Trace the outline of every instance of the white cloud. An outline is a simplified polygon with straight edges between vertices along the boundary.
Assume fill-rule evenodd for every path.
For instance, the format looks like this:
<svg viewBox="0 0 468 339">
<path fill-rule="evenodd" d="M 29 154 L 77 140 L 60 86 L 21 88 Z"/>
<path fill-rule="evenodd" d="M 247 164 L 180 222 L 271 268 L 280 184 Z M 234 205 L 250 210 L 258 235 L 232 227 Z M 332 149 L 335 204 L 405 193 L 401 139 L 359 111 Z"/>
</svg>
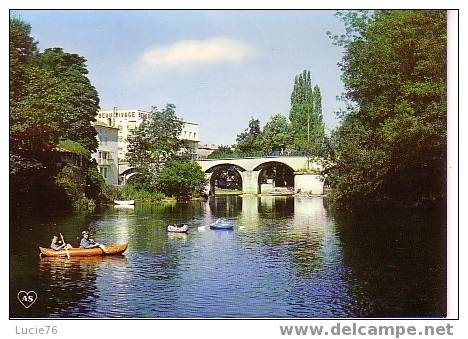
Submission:
<svg viewBox="0 0 468 339">
<path fill-rule="evenodd" d="M 166 67 L 183 66 L 204 65 L 224 63 L 239 63 L 251 59 L 255 54 L 253 48 L 243 42 L 229 38 L 221 37 L 217 37 L 204 40 L 183 40 L 167 46 L 156 46 L 145 51 L 139 59 L 140 63 L 146 66 L 161 66 Z"/>
</svg>

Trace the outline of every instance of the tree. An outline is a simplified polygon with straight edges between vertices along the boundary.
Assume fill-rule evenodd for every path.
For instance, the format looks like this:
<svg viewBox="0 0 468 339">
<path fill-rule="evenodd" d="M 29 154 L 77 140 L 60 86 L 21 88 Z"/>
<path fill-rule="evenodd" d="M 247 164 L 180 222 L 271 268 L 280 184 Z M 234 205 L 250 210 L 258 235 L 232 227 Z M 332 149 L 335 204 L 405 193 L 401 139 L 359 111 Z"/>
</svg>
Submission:
<svg viewBox="0 0 468 339">
<path fill-rule="evenodd" d="M 247 129 L 239 134 L 236 139 L 237 144 L 235 148 L 241 152 L 248 152 L 261 151 L 260 137 L 261 133 L 260 122 L 259 120 L 252 117 L 249 121 L 249 124 Z"/>
<path fill-rule="evenodd" d="M 292 142 L 292 137 L 290 129 L 290 125 L 287 118 L 283 115 L 279 113 L 271 117 L 270 121 L 265 125 L 261 134 L 261 144 L 263 151 L 268 152 L 278 151 L 282 151 L 286 149 Z"/>
<path fill-rule="evenodd" d="M 179 138 L 182 130 L 183 123 L 176 115 L 175 110 L 175 106 L 171 104 L 167 104 L 165 108 L 161 110 L 153 109 L 149 119 L 145 120 L 141 124 L 128 139 L 129 143 L 127 157 L 130 165 L 135 167 L 144 175 L 152 177 L 160 171 L 161 165 L 177 157 L 181 149 L 186 143 Z"/>
<path fill-rule="evenodd" d="M 294 85 L 291 97 L 291 106 L 289 116 L 291 123 L 291 128 L 293 136 L 293 148 L 299 151 L 310 151 L 321 155 L 323 139 L 325 135 L 324 128 L 324 124 L 322 120 L 320 88 L 316 85 L 313 89 L 311 81 L 310 71 L 305 70 L 295 77 Z"/>
<path fill-rule="evenodd" d="M 200 166 L 194 160 L 172 160 L 163 166 L 157 178 L 157 187 L 160 191 L 169 196 L 174 196 L 179 199 L 186 198 L 196 194 L 202 194 L 204 186 L 206 182 L 205 175 Z"/>
<path fill-rule="evenodd" d="M 19 101 L 22 95 L 22 91 L 26 86 L 25 68 L 30 64 L 33 57 L 38 53 L 37 46 L 37 42 L 31 37 L 31 26 L 17 18 L 10 18 L 9 50 L 9 54 L 10 66 L 9 70 L 10 74 L 10 104 Z"/>
<path fill-rule="evenodd" d="M 31 203 L 42 203 L 46 196 L 52 201 L 52 191 L 57 189 L 56 174 L 62 170 L 57 165 L 59 142 L 67 140 L 77 143 L 88 152 L 95 150 L 97 143 L 95 130 L 91 125 L 99 108 L 99 100 L 97 93 L 87 77 L 86 60 L 78 55 L 66 53 L 59 48 L 39 52 L 31 33 L 31 28 L 27 23 L 15 18 L 10 18 L 10 190 L 13 204 L 32 199 Z M 91 163 L 86 159 L 81 170 L 85 181 Z M 62 177 L 71 171 L 62 171 Z"/>
<path fill-rule="evenodd" d="M 339 128 L 335 133 L 335 166 L 331 173 L 331 181 L 335 188 L 335 197 L 338 205 L 348 209 L 357 210 L 375 205 L 379 205 L 403 208 L 440 205 L 445 206 L 446 196 L 446 139 L 447 135 L 446 114 L 446 46 L 447 36 L 445 11 L 402 11 L 346 12 L 337 13 L 345 21 L 346 35 L 333 37 L 334 41 L 345 48 L 346 52 L 340 66 L 343 72 L 342 78 L 346 89 L 344 97 L 349 105 Z"/>
<path fill-rule="evenodd" d="M 70 139 L 79 142 L 86 148 L 91 151 L 95 151 L 97 147 L 96 131 L 90 123 L 96 120 L 96 116 L 99 109 L 99 99 L 97 91 L 91 84 L 87 76 L 86 59 L 76 54 L 64 52 L 61 48 L 52 48 L 40 53 L 35 60 L 35 64 L 40 68 L 49 72 L 49 76 L 59 79 L 60 83 L 60 92 L 63 98 L 60 111 L 61 119 L 59 128 L 63 131 L 62 139 Z"/>
<path fill-rule="evenodd" d="M 12 85 L 10 95 L 10 155 L 19 161 L 14 161 L 10 172 L 16 173 L 29 168 L 40 168 L 41 164 L 51 151 L 58 145 L 59 141 L 68 139 L 81 143 L 88 151 L 94 151 L 97 146 L 96 133 L 91 124 L 95 119 L 99 106 L 99 99 L 96 91 L 87 77 L 86 60 L 78 55 L 66 53 L 58 48 L 48 49 L 41 53 L 37 52 L 33 39 L 27 36 L 30 32 L 30 26 L 16 19 L 10 19 L 11 28 L 10 53 L 12 60 L 10 73 Z M 36 164 L 33 167 L 26 164 Z"/>
<path fill-rule="evenodd" d="M 209 159 L 217 159 L 219 158 L 232 156 L 234 153 L 233 147 L 228 145 L 219 145 L 217 150 L 214 151 L 206 157 Z"/>
</svg>

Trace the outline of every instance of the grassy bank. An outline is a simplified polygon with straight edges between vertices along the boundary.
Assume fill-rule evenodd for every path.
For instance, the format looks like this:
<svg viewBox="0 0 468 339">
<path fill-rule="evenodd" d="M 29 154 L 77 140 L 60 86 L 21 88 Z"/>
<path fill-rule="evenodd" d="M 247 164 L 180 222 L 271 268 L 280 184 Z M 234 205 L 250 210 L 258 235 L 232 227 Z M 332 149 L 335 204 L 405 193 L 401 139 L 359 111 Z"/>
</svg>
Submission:
<svg viewBox="0 0 468 339">
<path fill-rule="evenodd" d="M 158 202 L 167 199 L 165 195 L 158 191 L 149 191 L 141 189 L 138 189 L 130 185 L 120 186 L 108 185 L 104 185 L 102 191 L 102 196 L 101 203 L 109 203 L 115 200 L 135 200 L 141 202 Z"/>
<path fill-rule="evenodd" d="M 218 195 L 231 195 L 242 194 L 242 192 L 241 190 L 229 189 L 216 188 L 215 190 L 215 194 Z"/>
</svg>

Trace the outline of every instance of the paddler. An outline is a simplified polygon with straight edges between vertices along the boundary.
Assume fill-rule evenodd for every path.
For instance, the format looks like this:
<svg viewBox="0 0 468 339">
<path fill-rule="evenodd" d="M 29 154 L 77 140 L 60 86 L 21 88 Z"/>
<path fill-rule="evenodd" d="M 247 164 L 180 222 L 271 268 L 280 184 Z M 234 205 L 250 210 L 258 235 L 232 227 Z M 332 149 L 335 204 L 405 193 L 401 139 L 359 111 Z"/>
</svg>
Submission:
<svg viewBox="0 0 468 339">
<path fill-rule="evenodd" d="M 80 247 L 87 249 L 99 247 L 100 248 L 105 252 L 107 252 L 107 248 L 103 245 L 95 242 L 94 240 L 89 238 L 89 232 L 85 230 L 83 231 L 82 232 L 82 238 L 80 242 Z"/>
<path fill-rule="evenodd" d="M 56 250 L 60 250 L 65 248 L 70 249 L 73 247 L 69 244 L 64 245 L 62 242 L 58 237 L 54 235 L 52 239 L 51 238 L 51 243 L 50 248 Z"/>
</svg>

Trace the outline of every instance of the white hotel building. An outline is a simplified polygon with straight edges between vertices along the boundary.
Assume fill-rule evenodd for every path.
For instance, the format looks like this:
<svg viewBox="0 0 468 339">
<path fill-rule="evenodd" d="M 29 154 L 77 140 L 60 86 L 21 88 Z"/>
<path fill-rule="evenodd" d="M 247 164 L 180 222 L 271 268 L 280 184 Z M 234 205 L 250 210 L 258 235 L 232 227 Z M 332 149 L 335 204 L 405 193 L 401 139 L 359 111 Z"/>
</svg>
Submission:
<svg viewBox="0 0 468 339">
<path fill-rule="evenodd" d="M 118 109 L 112 110 L 103 110 L 98 112 L 97 120 L 110 126 L 118 128 L 118 156 L 119 162 L 124 162 L 128 147 L 128 137 L 134 129 L 140 126 L 144 119 L 148 119 L 152 113 L 150 112 L 137 109 L 128 109 L 124 110 Z M 184 121 L 180 137 L 182 139 L 190 142 L 189 150 L 192 155 L 196 155 L 198 144 L 200 140 L 198 124 Z"/>
<path fill-rule="evenodd" d="M 96 152 L 92 153 L 91 157 L 96 160 L 99 173 L 102 175 L 106 183 L 116 185 L 118 184 L 118 179 L 119 175 L 118 170 L 118 128 L 110 126 L 100 121 L 96 121 L 93 125 L 97 133 L 98 147 Z"/>
</svg>

